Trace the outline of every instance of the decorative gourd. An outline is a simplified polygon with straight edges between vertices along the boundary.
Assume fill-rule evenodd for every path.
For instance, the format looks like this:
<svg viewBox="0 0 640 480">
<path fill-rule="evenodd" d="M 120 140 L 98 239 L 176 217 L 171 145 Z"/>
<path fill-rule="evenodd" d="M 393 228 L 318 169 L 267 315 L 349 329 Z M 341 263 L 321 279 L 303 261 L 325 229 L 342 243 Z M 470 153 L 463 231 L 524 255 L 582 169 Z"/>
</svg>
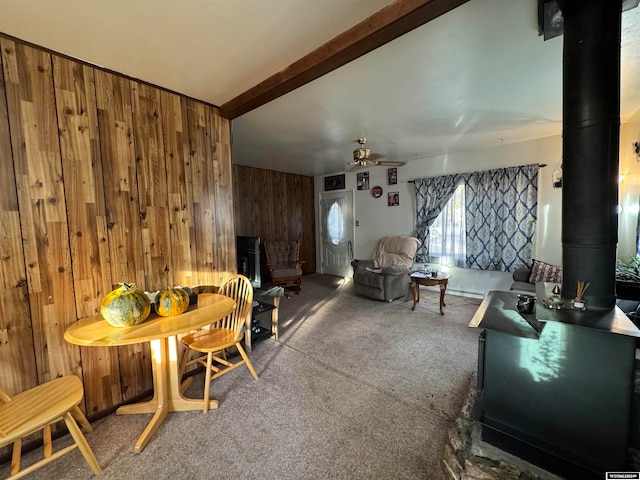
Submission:
<svg viewBox="0 0 640 480">
<path fill-rule="evenodd" d="M 150 301 L 143 291 L 136 288 L 134 284 L 130 284 L 122 283 L 120 287 L 107 294 L 103 300 L 101 305 L 100 312 L 103 318 L 111 325 L 117 327 L 127 327 L 137 325 L 143 322 L 149 316 L 151 309 Z"/>
<path fill-rule="evenodd" d="M 189 294 L 183 288 L 177 287 L 160 290 L 155 297 L 154 304 L 155 310 L 157 314 L 165 317 L 178 315 L 186 311 L 189 306 Z"/>
</svg>

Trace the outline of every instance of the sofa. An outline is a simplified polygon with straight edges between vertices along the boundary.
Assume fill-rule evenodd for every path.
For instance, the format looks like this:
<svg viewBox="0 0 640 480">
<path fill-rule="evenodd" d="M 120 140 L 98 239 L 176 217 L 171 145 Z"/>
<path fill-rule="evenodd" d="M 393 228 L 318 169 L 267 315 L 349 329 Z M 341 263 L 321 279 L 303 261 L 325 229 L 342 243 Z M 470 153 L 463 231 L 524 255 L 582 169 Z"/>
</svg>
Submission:
<svg viewBox="0 0 640 480">
<path fill-rule="evenodd" d="M 555 283 L 562 283 L 562 268 L 534 258 L 531 266 L 518 268 L 512 273 L 513 283 L 510 288 L 511 290 L 535 293 L 536 289 L 536 283 L 540 281 Z"/>
<path fill-rule="evenodd" d="M 531 274 L 531 267 L 520 267 L 513 272 L 512 276 L 513 280 L 513 284 L 511 285 L 510 290 L 530 292 L 535 293 L 536 288 L 534 283 L 532 283 L 529 281 Z"/>
<path fill-rule="evenodd" d="M 376 245 L 371 260 L 355 260 L 351 262 L 354 272 L 353 278 L 354 284 L 355 293 L 374 299 L 388 301 L 407 296 L 410 280 L 408 274 L 411 270 L 419 242 L 416 238 L 405 236 L 391 236 L 381 238 Z"/>
</svg>

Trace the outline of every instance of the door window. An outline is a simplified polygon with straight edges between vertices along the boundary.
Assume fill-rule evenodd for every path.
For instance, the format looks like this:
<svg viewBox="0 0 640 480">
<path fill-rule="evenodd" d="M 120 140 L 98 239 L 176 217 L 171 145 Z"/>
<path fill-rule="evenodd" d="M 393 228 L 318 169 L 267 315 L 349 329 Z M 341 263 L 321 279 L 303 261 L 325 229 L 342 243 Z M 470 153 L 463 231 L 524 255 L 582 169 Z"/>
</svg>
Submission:
<svg viewBox="0 0 640 480">
<path fill-rule="evenodd" d="M 337 245 L 344 240 L 345 231 L 344 228 L 344 216 L 342 211 L 337 202 L 334 202 L 330 208 L 327 217 L 327 224 L 326 226 L 329 239 L 333 245 Z"/>
</svg>

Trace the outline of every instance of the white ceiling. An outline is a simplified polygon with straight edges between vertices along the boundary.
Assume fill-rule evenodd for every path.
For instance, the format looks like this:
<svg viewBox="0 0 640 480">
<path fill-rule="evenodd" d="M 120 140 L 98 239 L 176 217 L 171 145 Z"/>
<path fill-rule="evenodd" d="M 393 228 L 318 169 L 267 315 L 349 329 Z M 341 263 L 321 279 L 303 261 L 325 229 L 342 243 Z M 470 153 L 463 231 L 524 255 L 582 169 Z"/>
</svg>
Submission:
<svg viewBox="0 0 640 480">
<path fill-rule="evenodd" d="M 393 160 L 422 161 L 438 155 L 562 134 L 562 36 L 545 42 L 537 33 L 537 0 L 471 0 L 464 5 L 314 81 L 233 120 L 232 163 L 307 175 L 323 175 L 343 172 L 359 137 L 365 136 L 372 151 Z M 220 106 L 389 4 L 392 0 L 58 0 L 0 0 L 0 32 Z M 640 109 L 640 7 L 623 13 L 621 96 L 621 118 L 623 122 Z"/>
</svg>

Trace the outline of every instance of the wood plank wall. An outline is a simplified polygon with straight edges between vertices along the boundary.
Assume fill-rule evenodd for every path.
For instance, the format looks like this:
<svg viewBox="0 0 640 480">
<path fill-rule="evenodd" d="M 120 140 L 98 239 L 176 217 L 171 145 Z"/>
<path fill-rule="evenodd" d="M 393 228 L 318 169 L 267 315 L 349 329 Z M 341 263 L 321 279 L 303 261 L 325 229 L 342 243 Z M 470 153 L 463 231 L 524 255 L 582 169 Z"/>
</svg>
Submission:
<svg viewBox="0 0 640 480">
<path fill-rule="evenodd" d="M 0 177 L 4 183 L 0 191 L 0 383 L 11 395 L 64 374 L 78 374 L 85 385 L 85 407 L 88 414 L 102 411 L 152 388 L 148 345 L 111 348 L 76 347 L 63 341 L 64 328 L 78 320 L 98 313 L 102 298 L 120 282 L 134 282 L 149 292 L 170 285 L 217 285 L 236 270 L 229 122 L 218 115 L 218 108 L 6 38 L 0 38 Z"/>
<path fill-rule="evenodd" d="M 316 268 L 315 224 L 314 217 L 314 178 L 310 177 L 243 166 L 233 165 L 233 185 L 236 235 L 258 236 L 266 240 L 301 240 L 301 259 L 305 261 L 303 265 L 303 274 L 315 273 Z"/>
</svg>

